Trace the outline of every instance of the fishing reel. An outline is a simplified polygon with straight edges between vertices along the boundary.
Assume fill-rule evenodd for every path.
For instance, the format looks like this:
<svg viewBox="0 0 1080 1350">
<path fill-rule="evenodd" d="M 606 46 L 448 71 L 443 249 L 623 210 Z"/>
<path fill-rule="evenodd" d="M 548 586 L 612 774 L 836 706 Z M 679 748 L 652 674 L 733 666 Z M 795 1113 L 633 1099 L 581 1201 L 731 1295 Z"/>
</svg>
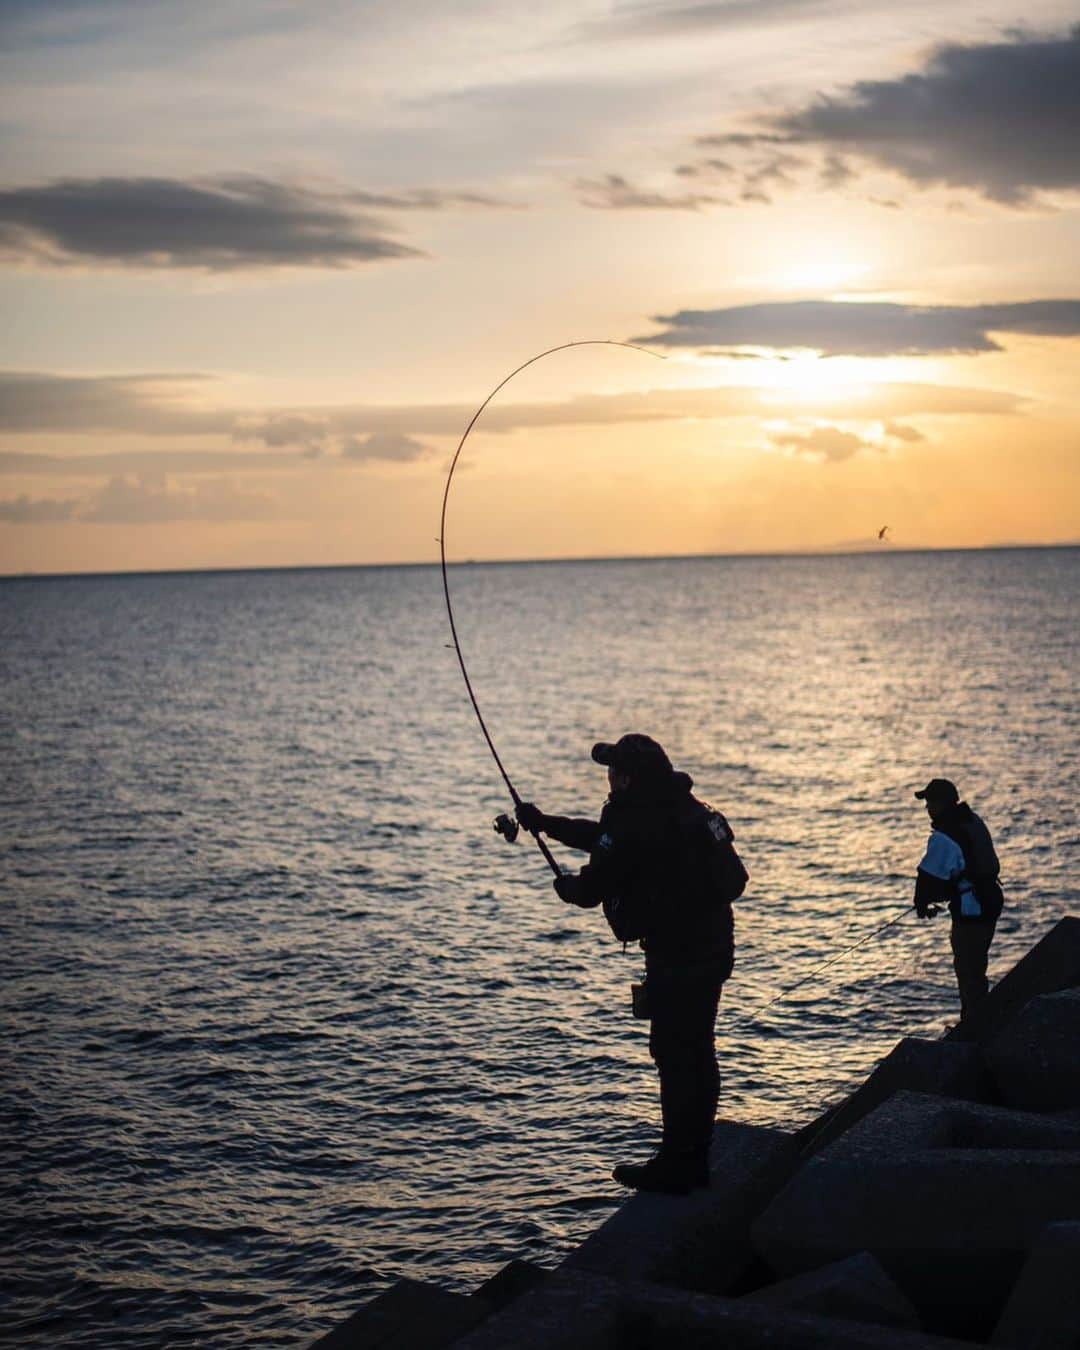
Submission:
<svg viewBox="0 0 1080 1350">
<path fill-rule="evenodd" d="M 509 843 L 514 843 L 518 836 L 520 828 L 519 823 L 512 817 L 504 813 L 494 818 L 492 825 L 493 830 Z"/>
</svg>

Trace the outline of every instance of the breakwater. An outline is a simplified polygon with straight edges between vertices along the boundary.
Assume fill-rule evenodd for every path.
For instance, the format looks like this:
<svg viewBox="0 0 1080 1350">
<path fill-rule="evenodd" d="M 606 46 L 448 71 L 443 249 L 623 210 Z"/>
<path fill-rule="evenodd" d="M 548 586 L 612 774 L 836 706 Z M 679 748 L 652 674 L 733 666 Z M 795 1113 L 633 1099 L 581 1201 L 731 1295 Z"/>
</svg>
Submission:
<svg viewBox="0 0 1080 1350">
<path fill-rule="evenodd" d="M 315 1343 L 311 1350 L 445 1350 L 661 1350 L 669 1346 L 747 1348 L 945 1347 L 971 1343 L 1058 1350 L 1080 1343 L 1080 994 L 1080 917 L 1064 917 L 1000 980 L 978 1011 L 937 1041 L 902 1039 L 855 1092 L 798 1132 L 719 1121 L 713 1146 L 711 1187 L 684 1197 L 636 1195 L 551 1271 L 531 1262 L 512 1262 L 471 1294 L 451 1294 L 430 1283 L 402 1280 Z"/>
</svg>

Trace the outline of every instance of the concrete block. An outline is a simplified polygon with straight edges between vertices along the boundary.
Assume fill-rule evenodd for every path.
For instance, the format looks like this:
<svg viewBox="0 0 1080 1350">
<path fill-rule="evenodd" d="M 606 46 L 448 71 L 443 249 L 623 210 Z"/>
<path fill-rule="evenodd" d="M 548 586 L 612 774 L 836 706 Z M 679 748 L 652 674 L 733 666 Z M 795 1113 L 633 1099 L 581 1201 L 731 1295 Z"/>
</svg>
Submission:
<svg viewBox="0 0 1080 1350">
<path fill-rule="evenodd" d="M 961 1350 L 962 1342 L 921 1332 L 799 1312 L 713 1296 L 680 1293 L 674 1290 L 642 1286 L 625 1294 L 621 1312 L 626 1337 L 622 1346 L 642 1350 L 739 1350 Z"/>
<path fill-rule="evenodd" d="M 849 1129 L 897 1091 L 906 1090 L 974 1101 L 985 1100 L 991 1085 L 980 1049 L 976 1044 L 908 1038 L 900 1041 L 860 1087 L 844 1101 L 804 1128 L 799 1135 L 801 1157 L 805 1157 L 817 1152 Z"/>
<path fill-rule="evenodd" d="M 467 1295 L 457 1295 L 420 1281 L 403 1279 L 361 1308 L 343 1323 L 315 1342 L 309 1350 L 445 1350 L 490 1314 L 490 1306 Z"/>
<path fill-rule="evenodd" d="M 473 1292 L 472 1297 L 483 1300 L 491 1310 L 500 1310 L 527 1292 L 535 1288 L 548 1277 L 548 1271 L 534 1263 L 523 1259 L 515 1259 L 503 1267 Z"/>
<path fill-rule="evenodd" d="M 818 1316 L 660 1286 L 624 1281 L 586 1271 L 563 1270 L 461 1340 L 453 1350 L 631 1350 L 719 1350 L 893 1350 L 971 1350 L 952 1340 L 894 1328 Z"/>
<path fill-rule="evenodd" d="M 983 1003 L 945 1036 L 947 1040 L 974 1041 L 984 1045 L 998 1036 L 1027 1003 L 1037 996 L 1080 986 L 1080 917 L 1068 916 L 1058 922 L 990 991 Z"/>
<path fill-rule="evenodd" d="M 1003 1101 L 1008 1105 L 1040 1111 L 1048 1111 L 1080 1107 L 1080 988 L 1034 997 L 986 1047 L 985 1056 Z"/>
<path fill-rule="evenodd" d="M 861 1252 L 851 1257 L 758 1289 L 743 1296 L 743 1301 L 803 1312 L 919 1330 L 920 1322 L 916 1310 L 869 1252 Z"/>
<path fill-rule="evenodd" d="M 1015 1347 L 1019 1350 L 1076 1350 L 1080 1345 L 1080 1226 L 1079 1222 L 1047 1225 L 1024 1267 L 992 1336 L 991 1345 Z"/>
<path fill-rule="evenodd" d="M 617 1281 L 582 1272 L 555 1272 L 539 1286 L 515 1300 L 455 1344 L 454 1350 L 625 1350 L 622 1288 Z"/>
<path fill-rule="evenodd" d="M 794 1136 L 778 1130 L 721 1121 L 716 1126 L 711 1157 L 711 1186 L 684 1196 L 636 1194 L 564 1260 L 561 1270 L 586 1271 L 716 1293 L 729 1291 L 757 1260 L 748 1234 L 751 1221 L 789 1178 L 795 1161 Z"/>
<path fill-rule="evenodd" d="M 796 1274 L 866 1249 L 875 1257 L 916 1308 L 925 1327 L 941 1333 L 969 1338 L 988 1337 L 1027 1253 L 1046 1224 L 1080 1215 L 1080 1122 L 901 1091 L 895 1094 L 846 1134 L 805 1163 L 752 1227 L 753 1240 L 767 1263 L 781 1274 Z"/>
</svg>

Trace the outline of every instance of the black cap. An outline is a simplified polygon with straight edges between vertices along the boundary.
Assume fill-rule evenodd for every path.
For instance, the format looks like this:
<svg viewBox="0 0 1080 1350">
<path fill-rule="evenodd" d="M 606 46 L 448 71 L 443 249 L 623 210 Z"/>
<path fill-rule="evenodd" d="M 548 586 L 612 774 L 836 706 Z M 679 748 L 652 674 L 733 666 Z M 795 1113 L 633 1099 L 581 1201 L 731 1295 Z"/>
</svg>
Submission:
<svg viewBox="0 0 1080 1350">
<path fill-rule="evenodd" d="M 633 777 L 661 777 L 672 772 L 672 765 L 665 752 L 658 742 L 645 734 L 631 733 L 623 736 L 615 744 L 602 742 L 594 745 L 591 752 L 592 759 L 597 763 L 613 767 Z"/>
<path fill-rule="evenodd" d="M 916 799 L 938 801 L 950 804 L 955 804 L 959 802 L 959 794 L 957 789 L 951 781 L 939 778 L 934 778 L 920 791 L 916 791 L 914 795 Z"/>
</svg>

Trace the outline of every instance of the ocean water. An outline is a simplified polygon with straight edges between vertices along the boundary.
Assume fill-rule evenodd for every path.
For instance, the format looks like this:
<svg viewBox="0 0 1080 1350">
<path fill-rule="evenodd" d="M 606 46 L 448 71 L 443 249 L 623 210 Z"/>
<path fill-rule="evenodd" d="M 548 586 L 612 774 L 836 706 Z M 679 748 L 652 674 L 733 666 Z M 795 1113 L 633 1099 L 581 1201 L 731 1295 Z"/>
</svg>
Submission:
<svg viewBox="0 0 1080 1350">
<path fill-rule="evenodd" d="M 25 580 L 0 583 L 3 1043 L 3 1328 L 20 1346 L 304 1346 L 402 1274 L 467 1291 L 515 1255 L 552 1265 L 621 1203 L 610 1166 L 651 1150 L 659 1115 L 644 1026 L 629 1017 L 628 986 L 641 964 L 610 937 L 599 914 L 563 907 L 534 846 L 498 839 L 489 820 L 510 803 L 469 706 L 448 637 L 438 569 L 419 567 Z M 607 785 L 588 748 L 631 729 L 652 733 L 732 822 L 753 880 L 737 911 L 737 965 L 720 1010 L 721 1113 L 737 1120 L 796 1127 L 857 1083 L 903 1034 L 937 1035 L 957 1016 L 946 920 L 922 924 L 904 911 L 928 826 L 912 792 L 932 776 L 951 776 L 993 829 L 1008 903 L 990 959 L 1000 973 L 1077 901 L 1078 550 L 1055 550 L 459 566 L 450 575 L 465 657 L 495 742 L 518 791 L 551 812 L 598 813 Z M 893 918 L 899 921 L 810 979 L 814 970 Z"/>
</svg>

